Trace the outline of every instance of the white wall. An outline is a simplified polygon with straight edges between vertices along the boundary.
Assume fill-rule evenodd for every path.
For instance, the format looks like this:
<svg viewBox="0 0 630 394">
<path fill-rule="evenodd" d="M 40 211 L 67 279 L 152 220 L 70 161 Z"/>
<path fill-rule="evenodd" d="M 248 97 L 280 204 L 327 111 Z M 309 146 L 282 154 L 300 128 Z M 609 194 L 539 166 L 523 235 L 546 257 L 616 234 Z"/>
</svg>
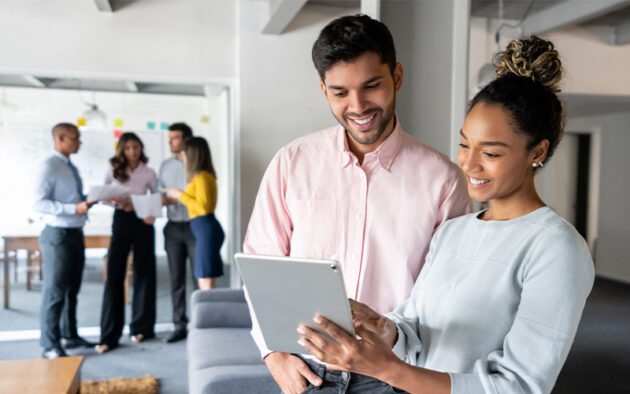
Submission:
<svg viewBox="0 0 630 394">
<path fill-rule="evenodd" d="M 572 119 L 568 122 L 567 129 L 578 131 L 592 131 L 599 135 L 599 141 L 595 147 L 600 146 L 595 154 L 600 167 L 599 178 L 598 221 L 597 238 L 594 257 L 598 275 L 630 283 L 630 225 L 630 211 L 627 206 L 630 199 L 630 175 L 628 171 L 628 149 L 630 145 L 630 113 Z"/>
<path fill-rule="evenodd" d="M 357 13 L 358 10 L 347 11 L 337 7 L 329 7 L 307 4 L 282 35 L 261 35 L 260 31 L 269 10 L 263 2 L 245 1 L 240 3 L 240 103 L 240 149 L 241 233 L 245 233 L 257 191 L 264 171 L 275 152 L 282 146 L 301 136 L 335 124 L 335 120 L 330 113 L 329 108 L 319 88 L 319 78 L 311 60 L 311 48 L 321 29 L 332 20 L 343 15 Z"/>
<path fill-rule="evenodd" d="M 390 28 L 396 44 L 397 56 L 404 69 L 403 87 L 397 97 L 397 113 L 405 130 L 427 144 L 448 155 L 453 152 L 453 135 L 458 136 L 458 131 L 464 119 L 466 103 L 467 57 L 467 14 L 461 21 L 456 11 L 468 10 L 467 1 L 449 0 L 447 1 L 384 1 L 381 6 L 381 20 Z M 462 24 L 462 32 L 457 28 Z"/>
<path fill-rule="evenodd" d="M 121 75 L 131 75 L 143 80 L 206 80 L 210 78 L 218 81 L 233 78 L 236 73 L 236 6 L 234 0 L 215 0 L 141 1 L 131 2 L 112 13 L 98 12 L 93 0 L 68 0 L 42 1 L 0 1 L 0 70 L 73 76 L 90 75 L 101 77 Z M 115 7 L 126 3 L 113 1 Z"/>
</svg>

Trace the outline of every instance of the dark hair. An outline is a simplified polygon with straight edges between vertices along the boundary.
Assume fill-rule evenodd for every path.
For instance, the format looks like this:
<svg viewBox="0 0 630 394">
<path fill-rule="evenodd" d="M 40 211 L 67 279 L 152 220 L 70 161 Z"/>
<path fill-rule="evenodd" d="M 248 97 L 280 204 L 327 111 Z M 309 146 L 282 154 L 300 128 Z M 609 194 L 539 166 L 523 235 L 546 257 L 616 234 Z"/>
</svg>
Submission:
<svg viewBox="0 0 630 394">
<path fill-rule="evenodd" d="M 325 73 L 334 65 L 339 62 L 349 62 L 368 52 L 373 52 L 378 54 L 382 64 L 387 64 L 393 76 L 396 65 L 396 54 L 392 36 L 386 25 L 361 13 L 353 16 L 345 16 L 337 19 L 328 24 L 320 33 L 312 48 L 312 59 L 321 80 L 324 80 Z"/>
<path fill-rule="evenodd" d="M 558 86 L 562 73 L 562 68 L 560 60 L 552 42 L 540 38 L 536 36 L 510 41 L 505 51 L 498 53 L 494 59 L 497 78 L 484 87 L 472 100 L 468 112 L 479 102 L 499 105 L 507 111 L 516 130 L 529 137 L 528 150 L 532 148 L 546 138 L 549 142 L 549 148 L 544 163 L 550 159 L 562 137 L 564 129 L 564 117 L 562 104 L 556 94 L 559 90 Z"/>
<path fill-rule="evenodd" d="M 171 124 L 168 129 L 170 131 L 178 131 L 182 133 L 184 140 L 189 138 L 193 136 L 193 132 L 191 127 L 185 123 L 183 122 L 177 122 L 172 124 Z"/>
<path fill-rule="evenodd" d="M 54 138 L 59 134 L 60 134 L 62 130 L 67 130 L 65 131 L 73 130 L 78 131 L 78 127 L 74 124 L 65 122 L 62 122 L 57 124 L 53 127 L 51 131 L 53 138 Z"/>
<path fill-rule="evenodd" d="M 120 137 L 117 143 L 116 150 L 116 154 L 109 161 L 113 169 L 113 174 L 114 178 L 121 182 L 125 182 L 129 179 L 129 175 L 127 174 L 128 162 L 124 154 L 124 149 L 127 142 L 132 141 L 138 142 L 141 148 L 141 153 L 139 161 L 143 163 L 148 163 L 148 158 L 144 152 L 144 145 L 138 136 L 132 132 L 125 132 Z"/>
<path fill-rule="evenodd" d="M 216 180 L 216 174 L 213 166 L 211 153 L 207 141 L 201 137 L 191 137 L 185 141 L 185 147 L 184 149 L 186 157 L 186 174 L 189 181 L 198 173 L 201 171 L 207 171 L 213 175 Z"/>
</svg>

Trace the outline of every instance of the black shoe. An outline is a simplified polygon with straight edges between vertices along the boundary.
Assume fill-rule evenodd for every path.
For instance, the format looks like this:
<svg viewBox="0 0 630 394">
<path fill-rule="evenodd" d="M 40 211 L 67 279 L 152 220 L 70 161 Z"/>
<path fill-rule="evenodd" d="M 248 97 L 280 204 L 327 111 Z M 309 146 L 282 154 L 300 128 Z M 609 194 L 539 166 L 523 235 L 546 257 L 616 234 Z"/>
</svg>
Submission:
<svg viewBox="0 0 630 394">
<path fill-rule="evenodd" d="M 77 337 L 75 338 L 65 339 L 65 342 L 64 347 L 67 349 L 72 349 L 82 347 L 91 348 L 97 345 L 97 343 L 88 341 L 85 339 L 81 337 Z"/>
<path fill-rule="evenodd" d="M 64 348 L 58 347 L 52 347 L 54 348 L 45 349 L 43 353 L 42 352 L 42 357 L 45 359 L 56 359 L 62 357 L 66 357 L 67 355 L 63 349 Z"/>
<path fill-rule="evenodd" d="M 173 343 L 184 339 L 187 337 L 187 333 L 186 329 L 178 329 L 171 333 L 171 334 L 166 340 L 167 343 Z"/>
</svg>

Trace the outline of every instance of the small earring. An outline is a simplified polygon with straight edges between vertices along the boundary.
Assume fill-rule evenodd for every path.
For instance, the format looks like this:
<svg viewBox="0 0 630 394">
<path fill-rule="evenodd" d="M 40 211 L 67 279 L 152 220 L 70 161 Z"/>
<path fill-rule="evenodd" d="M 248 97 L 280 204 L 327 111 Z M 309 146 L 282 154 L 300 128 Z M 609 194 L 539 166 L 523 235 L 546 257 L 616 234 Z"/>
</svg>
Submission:
<svg viewBox="0 0 630 394">
<path fill-rule="evenodd" d="M 533 164 L 532 162 L 532 167 L 536 168 L 540 167 L 541 168 L 545 167 L 544 166 L 543 162 L 534 162 Z"/>
</svg>

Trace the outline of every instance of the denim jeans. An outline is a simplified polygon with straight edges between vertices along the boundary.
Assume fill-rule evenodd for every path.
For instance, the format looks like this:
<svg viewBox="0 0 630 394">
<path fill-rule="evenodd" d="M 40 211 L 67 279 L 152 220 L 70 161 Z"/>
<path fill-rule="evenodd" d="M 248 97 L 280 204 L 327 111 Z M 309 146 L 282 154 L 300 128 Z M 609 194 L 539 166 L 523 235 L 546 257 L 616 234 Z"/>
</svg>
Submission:
<svg viewBox="0 0 630 394">
<path fill-rule="evenodd" d="M 324 365 L 309 359 L 302 359 L 308 364 L 309 368 L 323 380 L 323 384 L 318 387 L 311 385 L 302 393 L 323 394 L 355 394 L 364 393 L 377 394 L 404 393 L 404 392 L 374 378 L 367 376 L 349 372 L 341 371 L 327 371 Z"/>
</svg>

